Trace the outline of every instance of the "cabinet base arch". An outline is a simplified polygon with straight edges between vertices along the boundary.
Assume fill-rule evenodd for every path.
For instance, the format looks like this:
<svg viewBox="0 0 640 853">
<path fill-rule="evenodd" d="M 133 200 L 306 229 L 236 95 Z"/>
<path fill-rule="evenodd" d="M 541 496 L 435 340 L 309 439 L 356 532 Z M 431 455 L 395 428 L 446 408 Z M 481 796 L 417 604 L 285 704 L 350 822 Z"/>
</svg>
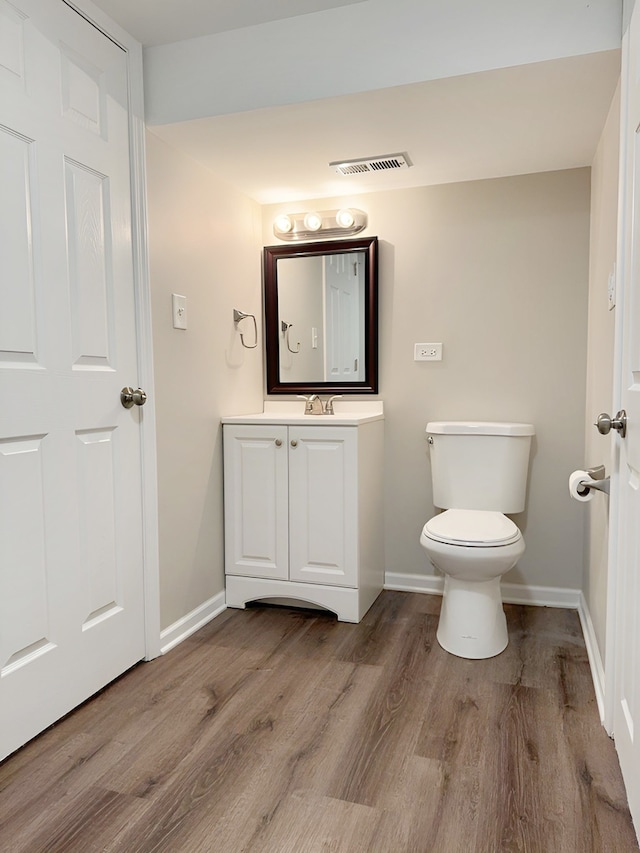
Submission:
<svg viewBox="0 0 640 853">
<path fill-rule="evenodd" d="M 339 621 L 359 623 L 380 593 L 380 588 L 360 589 L 327 586 L 280 580 L 254 578 L 226 575 L 226 603 L 228 607 L 244 609 L 247 603 L 267 598 L 292 599 L 322 607 L 335 613 Z"/>
</svg>

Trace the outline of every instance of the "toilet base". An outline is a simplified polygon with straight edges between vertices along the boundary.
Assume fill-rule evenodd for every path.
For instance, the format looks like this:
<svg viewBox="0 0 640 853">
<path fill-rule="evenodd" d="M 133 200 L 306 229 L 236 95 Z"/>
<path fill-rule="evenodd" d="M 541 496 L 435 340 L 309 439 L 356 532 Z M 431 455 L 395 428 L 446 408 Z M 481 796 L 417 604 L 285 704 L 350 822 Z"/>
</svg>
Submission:
<svg viewBox="0 0 640 853">
<path fill-rule="evenodd" d="M 483 659 L 493 657 L 501 653 L 508 644 L 508 636 L 500 589 L 501 576 L 485 581 L 470 581 L 460 580 L 445 574 L 444 593 L 437 635 L 438 642 L 446 651 L 459 657 L 470 659 Z"/>
</svg>

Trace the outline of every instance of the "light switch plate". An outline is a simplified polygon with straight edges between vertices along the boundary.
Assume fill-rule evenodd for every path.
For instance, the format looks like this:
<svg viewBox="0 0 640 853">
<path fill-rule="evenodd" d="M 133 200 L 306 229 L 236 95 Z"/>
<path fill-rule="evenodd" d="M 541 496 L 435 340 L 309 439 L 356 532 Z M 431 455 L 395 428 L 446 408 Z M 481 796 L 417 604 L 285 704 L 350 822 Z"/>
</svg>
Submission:
<svg viewBox="0 0 640 853">
<path fill-rule="evenodd" d="M 186 298 L 185 296 L 173 293 L 172 296 L 172 306 L 173 328 L 185 330 L 187 329 L 187 313 Z"/>
</svg>

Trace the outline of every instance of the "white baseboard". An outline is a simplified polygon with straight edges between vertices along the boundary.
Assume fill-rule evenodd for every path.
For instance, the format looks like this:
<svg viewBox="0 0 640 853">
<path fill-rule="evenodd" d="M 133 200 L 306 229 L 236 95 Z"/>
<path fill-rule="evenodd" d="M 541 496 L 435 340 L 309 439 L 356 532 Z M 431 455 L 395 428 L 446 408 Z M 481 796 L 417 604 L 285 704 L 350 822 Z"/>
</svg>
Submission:
<svg viewBox="0 0 640 853">
<path fill-rule="evenodd" d="M 578 609 L 581 592 L 576 589 L 539 586 L 533 586 L 511 583 L 501 583 L 503 601 L 507 603 L 564 608 L 571 609 Z"/>
<path fill-rule="evenodd" d="M 161 654 L 164 654 L 186 639 L 226 609 L 226 601 L 224 591 L 210 599 L 162 631 L 160 635 L 161 643 Z"/>
<path fill-rule="evenodd" d="M 579 609 L 581 592 L 573 589 L 525 585 L 510 583 L 502 583 L 501 587 L 503 602 L 508 603 L 555 607 L 574 609 Z M 428 575 L 406 574 L 386 572 L 384 588 L 394 590 L 436 594 L 443 594 L 444 576 Z"/>
<path fill-rule="evenodd" d="M 384 589 L 412 592 L 443 595 L 444 580 L 443 576 L 428 575 L 406 574 L 386 571 L 384 581 Z"/>
<path fill-rule="evenodd" d="M 600 718 L 604 725 L 605 709 L 605 676 L 603 663 L 591 616 L 585 597 L 581 592 L 578 610 L 588 656 Z"/>
</svg>

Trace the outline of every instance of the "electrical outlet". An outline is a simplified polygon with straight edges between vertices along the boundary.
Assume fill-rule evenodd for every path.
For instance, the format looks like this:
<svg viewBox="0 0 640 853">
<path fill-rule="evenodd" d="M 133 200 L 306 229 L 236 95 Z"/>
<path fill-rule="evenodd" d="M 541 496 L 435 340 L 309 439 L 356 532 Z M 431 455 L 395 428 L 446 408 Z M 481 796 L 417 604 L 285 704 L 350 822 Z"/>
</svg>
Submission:
<svg viewBox="0 0 640 853">
<path fill-rule="evenodd" d="M 442 361 L 443 344 L 441 343 L 416 343 L 414 346 L 414 361 Z"/>
</svg>

